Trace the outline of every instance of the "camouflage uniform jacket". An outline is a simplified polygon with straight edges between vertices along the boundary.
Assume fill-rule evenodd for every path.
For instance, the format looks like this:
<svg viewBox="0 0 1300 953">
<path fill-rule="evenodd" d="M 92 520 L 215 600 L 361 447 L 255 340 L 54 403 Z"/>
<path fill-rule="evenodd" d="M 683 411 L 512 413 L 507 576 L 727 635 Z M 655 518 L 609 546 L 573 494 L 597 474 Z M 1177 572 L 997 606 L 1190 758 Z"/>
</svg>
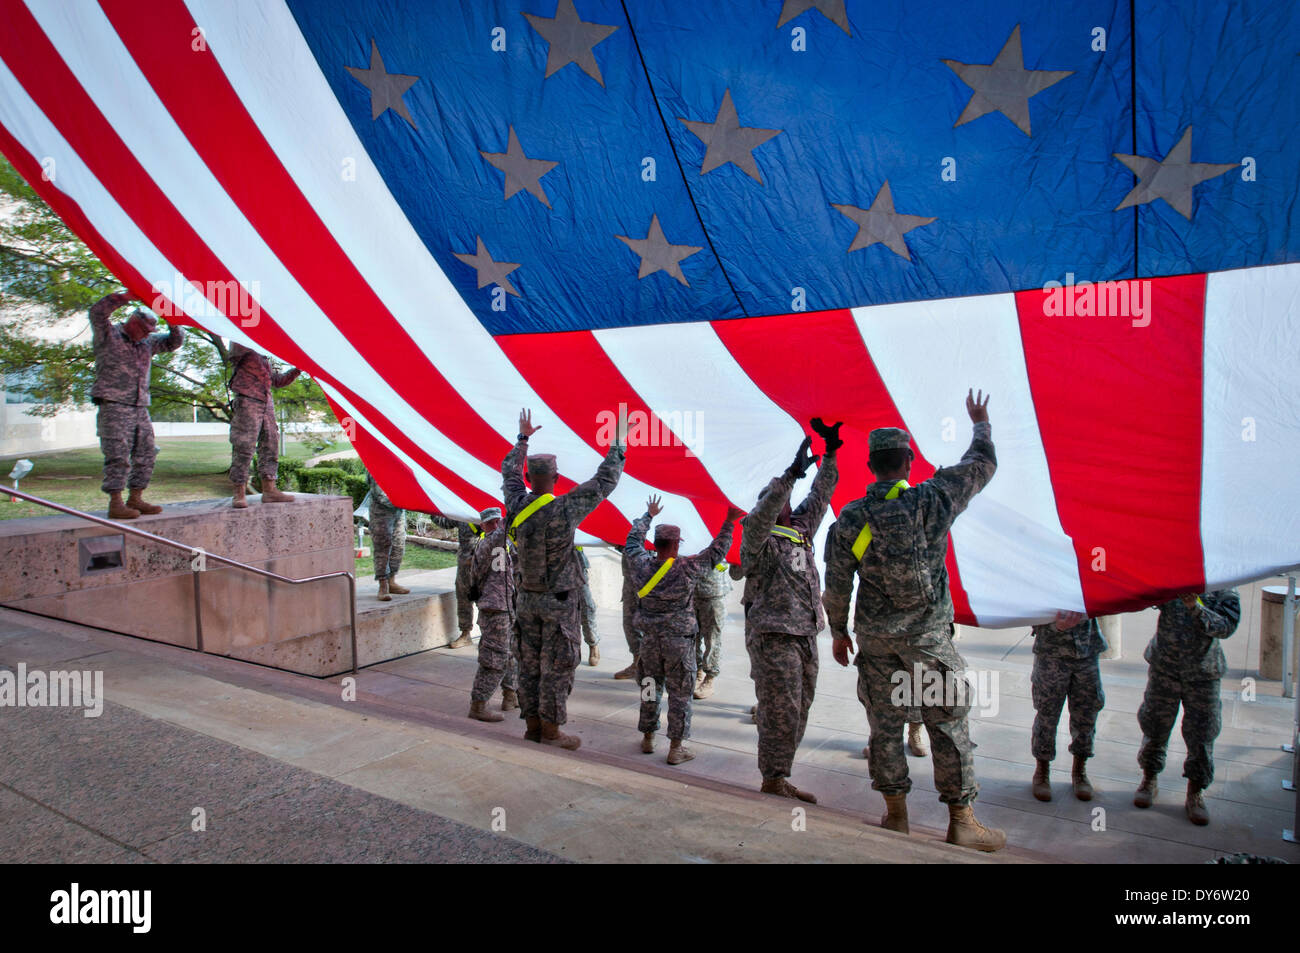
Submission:
<svg viewBox="0 0 1300 953">
<path fill-rule="evenodd" d="M 1033 652 L 1040 655 L 1082 659 L 1100 655 L 1107 648 L 1107 644 L 1096 619 L 1088 618 L 1063 631 L 1057 629 L 1053 623 L 1034 625 L 1032 631 L 1034 639 Z"/>
<path fill-rule="evenodd" d="M 743 599 L 746 609 L 746 630 L 758 633 L 781 633 L 798 636 L 815 636 L 825 625 L 819 574 L 814 556 L 812 540 L 827 510 L 838 479 L 837 463 L 833 453 L 824 455 L 809 495 L 792 513 L 789 527 L 777 528 L 777 520 L 796 482 L 796 477 L 788 471 L 770 482 L 751 512 L 742 521 L 741 568 L 746 582 Z M 798 543 L 780 532 L 792 529 L 802 539 Z"/>
<path fill-rule="evenodd" d="M 90 394 L 95 402 L 106 401 L 135 406 L 151 405 L 150 384 L 151 363 L 154 355 L 177 350 L 184 342 L 184 331 L 178 324 L 171 324 L 168 331 L 149 334 L 136 343 L 132 341 L 121 324 L 111 322 L 112 312 L 131 299 L 130 293 L 120 292 L 103 297 L 91 307 L 89 316 L 93 331 L 92 342 L 95 359 L 95 380 Z"/>
<path fill-rule="evenodd" d="M 484 535 L 482 529 L 477 523 L 449 518 L 445 516 L 435 514 L 430 516 L 431 523 L 447 530 L 455 530 L 457 534 L 458 547 L 457 554 L 457 565 L 459 571 L 469 567 L 473 559 L 477 544 Z"/>
<path fill-rule="evenodd" d="M 624 466 L 625 452 L 623 446 L 612 444 L 593 478 L 554 498 L 552 502 L 534 511 L 515 531 L 514 536 L 521 575 L 521 589 L 533 592 L 565 592 L 582 588 L 587 578 L 575 547 L 575 534 L 579 525 L 615 488 Z M 527 441 L 520 440 L 502 463 L 503 489 L 508 527 L 537 496 L 528 490 L 522 476 L 528 448 Z"/>
<path fill-rule="evenodd" d="M 855 575 L 859 579 L 853 626 L 856 636 L 897 637 L 947 631 L 954 617 L 945 562 L 948 546 L 948 535 L 953 522 L 992 477 L 997 465 L 989 423 L 976 423 L 971 444 L 957 465 L 938 469 L 931 478 L 900 493 L 897 499 L 903 506 L 893 508 L 898 527 L 892 534 L 883 526 L 872 525 L 873 537 L 859 562 L 852 549 L 873 510 L 884 502 L 895 481 L 878 481 L 869 486 L 865 495 L 843 507 L 828 547 L 825 605 L 833 635 L 847 637 L 848 610 Z M 911 592 L 906 605 L 898 607 L 889 593 Z M 890 559 L 891 538 L 896 541 L 896 555 Z"/>
<path fill-rule="evenodd" d="M 1219 640 L 1232 636 L 1237 628 L 1241 613 L 1239 594 L 1235 589 L 1223 589 L 1199 596 L 1200 604 L 1189 608 L 1176 599 L 1161 605 L 1156 633 L 1145 650 L 1144 657 L 1150 666 L 1174 677 L 1189 681 L 1221 678 L 1227 671 L 1227 662 Z"/>
<path fill-rule="evenodd" d="M 475 537 L 470 572 L 470 586 L 478 588 L 477 606 L 482 610 L 513 612 L 515 599 L 514 545 L 508 537 L 506 525 L 503 520 L 497 530 L 481 537 Z"/>
<path fill-rule="evenodd" d="M 694 608 L 694 595 L 700 579 L 714 571 L 713 567 L 722 559 L 731 546 L 734 525 L 726 523 L 708 547 L 696 556 L 678 557 L 652 590 L 643 597 L 636 596 L 664 564 L 643 546 L 652 519 L 648 511 L 633 522 L 626 542 L 628 585 L 637 601 L 635 618 L 638 629 L 645 633 L 693 637 L 699 629 Z"/>
<path fill-rule="evenodd" d="M 389 498 L 382 488 L 371 474 L 367 473 L 368 487 L 368 491 L 371 497 L 371 505 L 394 510 L 399 509 L 394 506 Z"/>
<path fill-rule="evenodd" d="M 230 384 L 231 391 L 264 402 L 270 400 L 272 388 L 282 388 L 292 383 L 301 373 L 299 369 L 294 368 L 281 372 L 272 371 L 269 358 L 233 341 L 230 348 L 230 356 L 235 368 Z"/>
<path fill-rule="evenodd" d="M 714 566 L 711 572 L 702 575 L 698 582 L 696 589 L 696 598 L 707 599 L 718 598 L 726 595 L 731 592 L 733 585 L 729 573 L 729 568 L 724 561 L 726 553 Z M 716 567 L 722 566 L 721 571 Z"/>
</svg>

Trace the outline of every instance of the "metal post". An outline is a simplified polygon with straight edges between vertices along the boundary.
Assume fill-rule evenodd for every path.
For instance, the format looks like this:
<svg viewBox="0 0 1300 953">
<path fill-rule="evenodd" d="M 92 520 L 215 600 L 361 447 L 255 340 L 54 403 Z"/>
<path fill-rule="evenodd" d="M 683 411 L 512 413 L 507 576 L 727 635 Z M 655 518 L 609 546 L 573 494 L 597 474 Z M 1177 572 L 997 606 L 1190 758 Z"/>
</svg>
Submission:
<svg viewBox="0 0 1300 953">
<path fill-rule="evenodd" d="M 358 673 L 358 658 L 356 616 L 356 581 L 354 576 L 348 574 L 350 612 L 351 634 L 352 672 L 354 676 Z"/>
<path fill-rule="evenodd" d="M 196 649 L 201 652 L 205 651 L 201 613 L 201 595 L 200 570 L 196 569 L 192 571 L 194 595 L 194 602 L 196 645 Z"/>
<path fill-rule="evenodd" d="M 1291 697 L 1295 694 L 1294 683 L 1296 675 L 1294 661 L 1295 620 L 1297 607 L 1296 578 L 1295 574 L 1289 574 L 1287 594 L 1284 601 L 1283 635 L 1282 644 L 1283 662 L 1282 667 L 1283 697 Z"/>
</svg>

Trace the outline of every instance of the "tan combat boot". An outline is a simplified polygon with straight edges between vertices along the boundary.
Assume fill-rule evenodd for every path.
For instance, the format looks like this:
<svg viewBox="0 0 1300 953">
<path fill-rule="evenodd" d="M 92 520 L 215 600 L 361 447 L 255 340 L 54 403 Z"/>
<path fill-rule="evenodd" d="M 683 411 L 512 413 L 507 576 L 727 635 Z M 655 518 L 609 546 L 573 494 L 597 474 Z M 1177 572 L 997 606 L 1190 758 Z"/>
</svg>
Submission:
<svg viewBox="0 0 1300 953">
<path fill-rule="evenodd" d="M 1143 779 L 1135 793 L 1133 803 L 1137 808 L 1149 808 L 1154 802 L 1158 793 L 1157 776 L 1144 772 Z"/>
<path fill-rule="evenodd" d="M 504 720 L 504 716 L 500 713 L 487 710 L 483 701 L 472 701 L 468 714 L 470 718 L 485 722 L 500 722 Z"/>
<path fill-rule="evenodd" d="M 1037 766 L 1031 783 L 1033 796 L 1039 801 L 1048 802 L 1052 799 L 1050 779 L 1050 762 L 1042 759 L 1036 759 Z"/>
<path fill-rule="evenodd" d="M 1200 826 L 1208 825 L 1210 819 L 1201 789 L 1196 788 L 1189 782 L 1187 790 L 1185 807 L 1188 818 L 1193 824 Z"/>
<path fill-rule="evenodd" d="M 162 512 L 162 507 L 148 502 L 142 498 L 143 488 L 136 488 L 131 490 L 126 505 L 142 514 L 151 515 L 157 514 Z"/>
<path fill-rule="evenodd" d="M 454 641 L 448 645 L 448 648 L 457 649 L 468 647 L 472 644 L 471 630 L 466 630 L 461 632 L 459 637 Z"/>
<path fill-rule="evenodd" d="M 1006 845 L 1006 835 L 1002 830 L 987 828 L 976 819 L 971 805 L 949 804 L 950 822 L 946 839 L 947 843 L 987 852 L 997 851 Z"/>
<path fill-rule="evenodd" d="M 668 765 L 676 765 L 693 759 L 694 755 L 692 751 L 684 746 L 681 740 L 671 740 L 670 745 L 670 750 L 666 760 Z"/>
<path fill-rule="evenodd" d="M 295 499 L 293 495 L 282 491 L 278 489 L 275 480 L 268 481 L 263 478 L 262 485 L 262 503 L 278 503 L 289 502 Z"/>
<path fill-rule="evenodd" d="M 647 754 L 653 754 L 655 750 L 655 732 L 645 732 L 642 739 L 641 746 L 642 753 Z"/>
<path fill-rule="evenodd" d="M 518 701 L 517 693 L 514 689 L 503 688 L 501 709 L 503 712 L 517 710 L 519 706 Z"/>
<path fill-rule="evenodd" d="M 706 699 L 710 697 L 714 694 L 714 677 L 711 675 L 706 675 L 698 685 L 693 694 L 694 699 Z"/>
<path fill-rule="evenodd" d="M 377 599 L 380 601 L 391 601 L 391 597 L 389 589 L 389 581 L 385 578 L 378 581 L 378 592 Z"/>
<path fill-rule="evenodd" d="M 121 491 L 115 491 L 110 494 L 110 501 L 108 509 L 108 517 L 112 519 L 135 519 L 139 517 L 140 512 L 123 502 Z"/>
<path fill-rule="evenodd" d="M 911 754 L 916 757 L 926 757 L 929 753 L 924 734 L 922 724 L 918 722 L 908 724 L 908 743 Z"/>
<path fill-rule="evenodd" d="M 706 672 L 702 669 L 697 669 L 697 672 L 695 680 L 695 686 L 697 690 L 698 688 L 706 676 Z"/>
<path fill-rule="evenodd" d="M 612 677 L 617 680 L 625 680 L 634 679 L 636 675 L 637 665 L 637 657 L 634 655 L 631 663 L 625 668 L 615 673 Z"/>
<path fill-rule="evenodd" d="M 540 743 L 541 739 L 541 724 L 540 719 L 536 716 L 531 716 L 526 718 L 526 731 L 524 736 L 524 740 Z"/>
<path fill-rule="evenodd" d="M 594 667 L 598 665 L 601 657 L 598 644 L 591 644 L 589 647 L 589 653 L 588 664 L 590 667 Z"/>
<path fill-rule="evenodd" d="M 541 744 L 560 747 L 566 750 L 577 750 L 581 744 L 581 738 L 563 733 L 558 724 L 545 721 L 541 721 Z"/>
<path fill-rule="evenodd" d="M 898 795 L 885 795 L 887 811 L 882 817 L 880 823 L 883 828 L 904 834 L 909 834 L 908 814 L 906 804 L 906 794 Z"/>
<path fill-rule="evenodd" d="M 246 485 L 243 483 L 234 483 L 232 480 L 232 508 L 248 508 L 246 496 Z"/>
<path fill-rule="evenodd" d="M 388 590 L 391 594 L 398 595 L 410 594 L 409 588 L 400 585 L 395 582 L 395 574 L 388 577 Z"/>
<path fill-rule="evenodd" d="M 1072 780 L 1074 793 L 1077 799 L 1083 801 L 1091 801 L 1095 789 L 1086 774 L 1086 758 L 1075 756 L 1072 772 Z"/>
<path fill-rule="evenodd" d="M 799 799 L 806 802 L 816 804 L 817 800 L 815 796 L 808 792 L 797 789 L 784 778 L 764 780 L 760 788 L 760 792 L 786 797 Z"/>
</svg>

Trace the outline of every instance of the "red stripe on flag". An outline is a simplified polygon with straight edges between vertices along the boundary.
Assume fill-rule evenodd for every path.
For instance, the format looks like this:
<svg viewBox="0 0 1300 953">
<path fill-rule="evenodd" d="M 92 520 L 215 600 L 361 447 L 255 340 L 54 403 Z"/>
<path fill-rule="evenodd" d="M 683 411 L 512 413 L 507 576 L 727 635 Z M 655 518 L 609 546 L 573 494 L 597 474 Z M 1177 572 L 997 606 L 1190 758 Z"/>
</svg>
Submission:
<svg viewBox="0 0 1300 953">
<path fill-rule="evenodd" d="M 617 417 L 621 403 L 629 414 L 638 411 L 646 415 L 646 431 L 652 434 L 672 434 L 669 428 L 653 413 L 589 331 L 498 336 L 495 341 L 533 389 L 573 432 L 603 454 L 604 448 L 595 441 L 600 430 L 613 430 L 607 423 Z M 631 445 L 627 451 L 626 473 L 660 490 L 690 498 L 708 529 L 715 532 L 721 525 L 727 507 L 726 498 L 699 459 L 689 454 L 678 438 L 677 445 L 661 446 Z M 574 381 L 574 368 L 581 368 L 581 382 Z M 731 553 L 738 554 L 738 540 Z"/>
<path fill-rule="evenodd" d="M 1028 376 L 1062 526 L 1075 543 L 1086 607 L 1091 615 L 1133 610 L 1205 586 L 1200 530 L 1204 274 L 1121 283 L 1148 287 L 1146 326 L 1134 326 L 1134 317 L 1066 316 L 1046 312 L 1062 310 L 1066 296 L 1080 294 L 1078 286 L 1049 291 L 1017 292 L 1016 299 Z"/>
<path fill-rule="evenodd" d="M 488 425 L 430 362 L 351 261 L 287 171 L 238 96 L 209 48 L 196 52 L 191 45 L 197 26 L 181 0 L 160 0 L 144 5 L 132 0 L 101 0 L 101 5 L 133 59 L 207 167 L 283 265 L 356 350 L 408 404 L 458 446 L 490 466 L 497 467 L 512 445 Z"/>
<path fill-rule="evenodd" d="M 839 481 L 832 501 L 835 511 L 862 495 L 873 479 L 867 465 L 869 431 L 878 427 L 907 427 L 871 359 L 852 314 L 847 309 L 720 321 L 712 325 L 732 357 L 761 390 L 811 434 L 809 420 L 820 416 L 827 424 L 844 421 L 840 433 L 846 444 L 838 451 Z M 956 620 L 964 624 L 976 623 L 961 581 L 950 537 L 946 562 Z M 913 484 L 929 478 L 935 470 L 913 442 Z"/>
<path fill-rule="evenodd" d="M 420 512 L 439 513 L 442 512 L 425 493 L 409 467 L 404 463 L 385 445 L 367 430 L 354 422 L 349 429 L 349 441 L 358 452 L 367 470 L 396 506 Z M 346 411 L 325 394 L 328 403 L 336 418 L 343 421 L 347 416 Z"/>
<path fill-rule="evenodd" d="M 0 31 L 0 56 L 30 97 L 137 226 L 168 260 L 187 275 L 217 282 L 235 281 L 233 276 L 158 187 L 104 117 L 20 0 L 0 0 L 7 28 Z M 347 399 L 377 425 L 386 418 L 308 358 L 266 311 L 260 312 L 259 343 L 308 372 L 333 384 Z M 398 428 L 387 425 L 383 433 L 463 500 L 481 508 L 493 504 L 491 498 L 433 459 Z M 215 293 L 207 295 L 215 307 L 219 307 Z"/>
</svg>

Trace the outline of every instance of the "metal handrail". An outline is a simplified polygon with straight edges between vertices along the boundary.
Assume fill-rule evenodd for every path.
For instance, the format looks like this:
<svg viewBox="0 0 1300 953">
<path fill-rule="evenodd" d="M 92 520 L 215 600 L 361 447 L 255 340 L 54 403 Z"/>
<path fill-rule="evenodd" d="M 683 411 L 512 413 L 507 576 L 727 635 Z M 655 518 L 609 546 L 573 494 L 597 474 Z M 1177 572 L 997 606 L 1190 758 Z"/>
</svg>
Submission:
<svg viewBox="0 0 1300 953">
<path fill-rule="evenodd" d="M 208 559 L 284 583 L 299 585 L 340 577 L 348 579 L 351 639 L 352 673 L 356 674 L 358 670 L 356 615 L 356 591 L 355 574 L 345 571 L 338 571 L 297 579 L 285 576 L 195 547 L 148 532 L 122 522 L 103 518 L 32 495 L 14 488 L 4 488 L 0 492 L 73 516 L 175 549 L 183 551 L 192 557 L 202 554 L 203 562 Z M 204 652 L 201 607 L 200 573 L 207 567 L 199 568 L 191 562 L 194 584 L 196 639 L 196 650 Z"/>
</svg>

